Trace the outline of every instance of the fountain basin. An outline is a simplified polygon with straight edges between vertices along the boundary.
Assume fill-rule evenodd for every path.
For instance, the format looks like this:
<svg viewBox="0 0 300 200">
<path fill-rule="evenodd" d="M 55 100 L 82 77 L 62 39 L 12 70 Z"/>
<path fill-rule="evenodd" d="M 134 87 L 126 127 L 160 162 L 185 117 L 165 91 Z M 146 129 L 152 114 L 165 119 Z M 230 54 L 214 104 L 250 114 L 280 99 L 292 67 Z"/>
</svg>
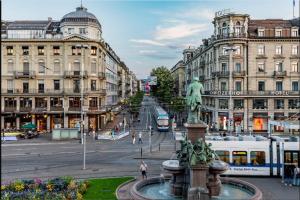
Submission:
<svg viewBox="0 0 300 200">
<path fill-rule="evenodd" d="M 171 189 L 170 185 L 169 180 L 162 177 L 154 177 L 146 180 L 142 180 L 135 183 L 131 189 L 131 194 L 133 198 L 139 200 L 162 199 L 174 200 L 181 199 L 185 199 L 181 196 L 175 196 L 171 193 Z M 235 200 L 233 199 L 239 200 L 243 199 L 244 200 L 258 200 L 262 199 L 262 194 L 260 190 L 255 186 L 247 182 L 238 179 L 230 178 L 221 178 L 222 183 L 221 192 L 219 196 L 213 196 L 209 199 L 216 200 Z"/>
</svg>

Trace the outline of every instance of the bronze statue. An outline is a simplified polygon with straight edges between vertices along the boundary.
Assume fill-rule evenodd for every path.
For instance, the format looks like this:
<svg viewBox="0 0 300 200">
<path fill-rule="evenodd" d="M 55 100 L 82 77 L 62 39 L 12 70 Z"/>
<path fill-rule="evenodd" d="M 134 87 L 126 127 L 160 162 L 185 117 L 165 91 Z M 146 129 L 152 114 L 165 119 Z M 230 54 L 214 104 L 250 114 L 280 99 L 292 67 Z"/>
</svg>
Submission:
<svg viewBox="0 0 300 200">
<path fill-rule="evenodd" d="M 204 93 L 204 89 L 202 84 L 199 82 L 199 78 L 194 76 L 193 81 L 188 87 L 187 90 L 187 104 L 189 108 L 187 123 L 193 124 L 200 123 L 200 117 L 199 113 L 202 103 L 202 94 Z"/>
</svg>

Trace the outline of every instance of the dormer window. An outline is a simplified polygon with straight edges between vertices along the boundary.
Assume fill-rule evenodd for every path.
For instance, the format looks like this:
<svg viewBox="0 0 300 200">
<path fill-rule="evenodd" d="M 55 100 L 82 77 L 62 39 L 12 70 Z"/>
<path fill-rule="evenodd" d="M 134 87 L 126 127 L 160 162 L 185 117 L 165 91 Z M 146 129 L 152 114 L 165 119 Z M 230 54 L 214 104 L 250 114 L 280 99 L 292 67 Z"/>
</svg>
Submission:
<svg viewBox="0 0 300 200">
<path fill-rule="evenodd" d="M 236 21 L 235 31 L 235 35 L 238 36 L 241 34 L 241 26 L 239 20 L 237 23 Z"/>
<path fill-rule="evenodd" d="M 79 28 L 79 34 L 86 34 L 86 29 L 84 28 Z"/>
<path fill-rule="evenodd" d="M 38 46 L 38 55 L 44 55 L 44 46 Z"/>
<path fill-rule="evenodd" d="M 292 28 L 291 32 L 291 36 L 294 37 L 298 37 L 298 29 L 296 28 Z"/>
<path fill-rule="evenodd" d="M 6 47 L 7 51 L 7 55 L 13 55 L 13 46 L 8 46 Z"/>
<path fill-rule="evenodd" d="M 275 37 L 282 37 L 282 29 L 275 29 Z"/>
<path fill-rule="evenodd" d="M 264 37 L 265 35 L 265 30 L 263 28 L 259 28 L 258 31 L 258 37 Z"/>
</svg>

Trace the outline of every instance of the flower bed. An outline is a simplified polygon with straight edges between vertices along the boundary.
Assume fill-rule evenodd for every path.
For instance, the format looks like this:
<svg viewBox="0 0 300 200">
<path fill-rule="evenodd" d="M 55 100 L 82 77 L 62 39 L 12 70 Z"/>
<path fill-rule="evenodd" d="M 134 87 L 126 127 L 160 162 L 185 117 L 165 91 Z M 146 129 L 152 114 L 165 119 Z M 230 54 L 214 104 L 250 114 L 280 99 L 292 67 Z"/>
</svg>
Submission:
<svg viewBox="0 0 300 200">
<path fill-rule="evenodd" d="M 79 200 L 83 199 L 83 195 L 86 191 L 89 184 L 87 181 L 76 181 L 71 177 L 63 177 L 48 180 L 47 181 L 43 181 L 39 179 L 31 180 L 20 180 L 6 184 L 1 185 L 1 200 L 18 199 L 50 200 L 62 200 L 60 199 L 69 200 Z"/>
</svg>

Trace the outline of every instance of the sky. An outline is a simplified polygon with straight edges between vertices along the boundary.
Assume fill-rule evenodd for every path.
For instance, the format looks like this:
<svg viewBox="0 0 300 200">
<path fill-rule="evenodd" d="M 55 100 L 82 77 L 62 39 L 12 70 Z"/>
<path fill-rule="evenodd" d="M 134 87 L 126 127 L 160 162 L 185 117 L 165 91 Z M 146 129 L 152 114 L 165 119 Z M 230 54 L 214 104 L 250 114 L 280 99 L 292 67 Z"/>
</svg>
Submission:
<svg viewBox="0 0 300 200">
<path fill-rule="evenodd" d="M 163 1 L 155 0 L 82 0 L 82 5 L 97 17 L 102 26 L 103 37 L 110 45 L 121 59 L 135 73 L 139 79 L 149 76 L 152 68 L 163 66 L 171 68 L 182 58 L 182 51 L 189 46 L 197 47 L 202 43 L 202 39 L 210 37 L 213 33 L 213 23 L 214 13 L 223 9 L 229 9 L 234 12 L 244 14 L 249 14 L 251 19 L 265 19 L 276 18 L 291 19 L 293 16 L 293 0 L 183 0 L 167 0 Z M 75 10 L 81 4 L 80 0 L 2 0 L 2 20 L 46 20 L 51 17 L 55 20 L 59 20 L 66 14 Z M 299 16 L 299 0 L 295 0 L 295 17 Z"/>
</svg>

